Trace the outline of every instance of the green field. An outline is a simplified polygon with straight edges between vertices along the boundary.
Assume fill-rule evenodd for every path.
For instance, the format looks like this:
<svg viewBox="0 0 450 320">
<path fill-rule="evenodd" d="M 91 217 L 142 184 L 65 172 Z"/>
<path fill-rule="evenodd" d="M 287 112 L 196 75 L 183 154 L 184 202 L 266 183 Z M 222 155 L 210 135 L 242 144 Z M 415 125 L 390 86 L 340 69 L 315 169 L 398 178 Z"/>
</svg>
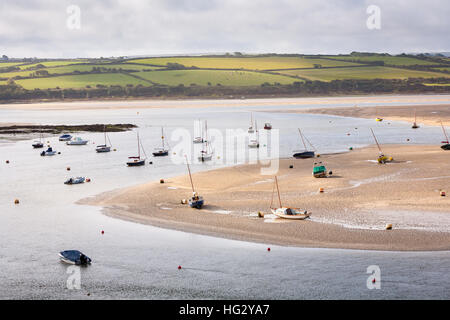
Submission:
<svg viewBox="0 0 450 320">
<path fill-rule="evenodd" d="M 403 69 L 377 66 L 371 67 L 360 67 L 350 68 L 328 69 L 293 70 L 282 71 L 282 73 L 294 76 L 297 76 L 311 80 L 328 81 L 334 80 L 357 79 L 396 79 L 419 78 L 425 78 L 446 77 L 450 78 L 450 76 L 442 73 L 438 73 Z"/>
<path fill-rule="evenodd" d="M 219 84 L 225 86 L 257 86 L 267 82 L 271 84 L 279 83 L 282 84 L 289 84 L 299 80 L 289 77 L 256 72 L 240 71 L 205 70 L 173 70 L 169 71 L 140 72 L 135 74 L 154 83 L 172 86 L 176 86 L 182 84 L 186 86 L 193 84 L 204 86 L 211 85 L 215 85 Z"/>
<path fill-rule="evenodd" d="M 0 62 L 0 68 L 6 68 L 8 67 L 20 65 L 24 63 L 25 62 Z"/>
<path fill-rule="evenodd" d="M 449 67 L 435 68 L 433 68 L 433 70 L 448 71 L 450 72 L 450 65 Z"/>
<path fill-rule="evenodd" d="M 107 86 L 116 85 L 126 86 L 128 84 L 136 85 L 140 84 L 145 85 L 149 85 L 146 81 L 137 79 L 122 73 L 114 73 L 110 74 L 99 74 L 77 75 L 58 76 L 45 78 L 41 78 L 16 80 L 16 83 L 24 87 L 25 89 L 32 90 L 36 88 L 43 89 L 54 88 L 58 87 L 63 89 L 68 88 L 84 88 L 88 85 L 94 87 L 98 84 Z"/>
<path fill-rule="evenodd" d="M 428 86 L 450 86 L 450 83 L 445 84 L 435 83 L 423 83 L 423 85 Z"/>
<path fill-rule="evenodd" d="M 149 64 L 154 65 L 165 66 L 169 63 L 176 63 L 181 64 L 187 67 L 210 68 L 219 69 L 237 69 L 260 70 L 285 69 L 296 68 L 313 68 L 315 64 L 320 64 L 324 67 L 347 66 L 357 65 L 359 64 L 343 61 L 337 61 L 322 59 L 312 59 L 300 57 L 291 57 L 270 56 L 266 57 L 179 57 L 157 58 L 135 59 L 126 61 L 130 63 Z"/>
</svg>

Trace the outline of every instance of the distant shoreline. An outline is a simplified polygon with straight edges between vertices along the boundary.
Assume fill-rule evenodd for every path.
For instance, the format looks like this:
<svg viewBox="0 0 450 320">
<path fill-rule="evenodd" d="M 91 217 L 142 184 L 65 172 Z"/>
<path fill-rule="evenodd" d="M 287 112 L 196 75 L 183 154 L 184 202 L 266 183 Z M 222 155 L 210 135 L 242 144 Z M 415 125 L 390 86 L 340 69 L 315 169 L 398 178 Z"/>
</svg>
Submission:
<svg viewBox="0 0 450 320">
<path fill-rule="evenodd" d="M 107 192 L 91 198 L 80 200 L 79 204 L 102 206 L 104 214 L 117 218 L 170 229 L 232 239 L 290 246 L 396 251 L 427 251 L 450 250 L 450 197 L 440 197 L 438 190 L 449 189 L 449 176 L 442 173 L 450 172 L 449 153 L 436 146 L 393 145 L 383 147 L 383 151 L 394 158 L 395 162 L 385 165 L 378 165 L 375 160 L 379 150 L 374 146 L 339 154 L 322 155 L 320 159 L 334 174 L 328 179 L 314 179 L 311 174 L 313 159 L 300 160 L 288 159 L 280 160 L 279 180 L 283 205 L 298 207 L 312 212 L 311 220 L 292 221 L 275 218 L 269 210 L 273 180 L 273 176 L 261 176 L 259 165 L 242 165 L 193 174 L 193 180 L 197 190 L 205 198 L 206 204 L 202 210 L 192 209 L 180 202 L 192 193 L 188 177 L 182 176 L 168 179 L 162 184 L 157 181 L 133 187 Z M 393 230 L 384 230 L 387 223 L 393 223 Z M 258 218 L 258 211 L 264 212 L 265 218 Z M 325 193 L 318 193 L 319 187 L 324 187 Z"/>
</svg>

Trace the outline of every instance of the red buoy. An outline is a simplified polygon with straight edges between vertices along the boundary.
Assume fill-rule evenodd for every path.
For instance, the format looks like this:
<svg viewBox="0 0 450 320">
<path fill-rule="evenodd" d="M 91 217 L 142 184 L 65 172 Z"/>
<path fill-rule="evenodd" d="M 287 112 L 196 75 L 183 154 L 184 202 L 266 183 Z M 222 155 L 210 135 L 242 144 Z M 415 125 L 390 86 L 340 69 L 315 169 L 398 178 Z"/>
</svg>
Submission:
<svg viewBox="0 0 450 320">
<path fill-rule="evenodd" d="M 101 234 L 104 234 L 104 231 L 102 229 Z"/>
<path fill-rule="evenodd" d="M 182 268 L 179 264 L 178 269 L 179 270 Z"/>
<path fill-rule="evenodd" d="M 372 281 L 372 283 L 375 283 L 376 281 L 375 277 Z"/>
<path fill-rule="evenodd" d="M 270 246 L 268 249 L 267 247 L 267 251 L 271 252 L 269 251 L 271 251 Z"/>
</svg>

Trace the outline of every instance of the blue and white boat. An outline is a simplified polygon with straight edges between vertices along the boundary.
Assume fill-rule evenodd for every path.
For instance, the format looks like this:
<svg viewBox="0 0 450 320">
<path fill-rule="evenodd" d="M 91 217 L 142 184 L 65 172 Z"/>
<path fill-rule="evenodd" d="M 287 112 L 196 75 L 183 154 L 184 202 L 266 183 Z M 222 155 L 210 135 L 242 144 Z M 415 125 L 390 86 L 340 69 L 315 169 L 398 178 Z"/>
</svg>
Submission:
<svg viewBox="0 0 450 320">
<path fill-rule="evenodd" d="M 64 134 L 59 137 L 59 141 L 70 141 L 72 139 L 72 135 L 68 134 Z"/>
<path fill-rule="evenodd" d="M 52 156 L 56 154 L 57 152 L 52 149 L 52 147 L 47 147 L 49 148 L 45 151 L 43 151 L 39 154 L 42 156 Z"/>
<path fill-rule="evenodd" d="M 61 261 L 69 264 L 80 265 L 86 265 L 91 264 L 92 260 L 81 252 L 77 250 L 67 250 L 59 253 L 59 258 L 60 256 Z"/>
<path fill-rule="evenodd" d="M 109 141 L 110 145 L 107 144 L 107 140 L 109 140 L 109 138 L 106 133 L 106 124 L 104 127 L 104 137 L 105 143 L 102 145 L 98 145 L 96 148 L 96 152 L 99 153 L 106 153 L 111 151 L 111 146 L 112 146 L 110 141 Z"/>
<path fill-rule="evenodd" d="M 88 142 L 88 140 L 85 140 L 79 137 L 75 137 L 75 138 L 71 140 L 66 142 L 67 145 L 86 145 Z"/>
<path fill-rule="evenodd" d="M 204 204 L 204 200 L 202 196 L 199 196 L 197 192 L 195 191 L 191 174 L 189 164 L 187 160 L 187 156 L 185 156 L 190 179 L 193 195 L 189 200 L 189 206 L 192 208 L 200 209 L 202 208 Z"/>
<path fill-rule="evenodd" d="M 305 140 L 306 139 L 311 146 L 313 148 L 314 148 L 310 142 L 304 137 L 300 129 L 298 129 L 300 135 L 304 148 L 304 150 L 298 151 L 293 151 L 293 157 L 297 159 L 300 159 L 311 158 L 315 157 L 315 151 L 308 150 L 306 145 Z"/>
<path fill-rule="evenodd" d="M 70 178 L 63 183 L 66 184 L 70 185 L 74 184 L 80 184 L 85 182 L 85 178 L 83 177 L 78 177 L 74 178 L 72 177 Z"/>
</svg>

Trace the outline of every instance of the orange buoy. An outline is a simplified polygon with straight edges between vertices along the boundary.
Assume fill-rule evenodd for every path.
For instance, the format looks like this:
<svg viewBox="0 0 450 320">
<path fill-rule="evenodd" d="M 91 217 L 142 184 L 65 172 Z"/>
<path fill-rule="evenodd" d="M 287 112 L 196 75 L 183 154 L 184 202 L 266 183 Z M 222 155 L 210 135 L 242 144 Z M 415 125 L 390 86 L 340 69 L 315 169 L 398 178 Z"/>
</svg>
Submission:
<svg viewBox="0 0 450 320">
<path fill-rule="evenodd" d="M 445 195 L 446 197 L 446 192 L 445 191 L 441 191 L 440 194 L 440 196 L 444 197 Z"/>
<path fill-rule="evenodd" d="M 163 184 L 165 182 L 164 179 L 160 179 L 160 183 Z"/>
<path fill-rule="evenodd" d="M 392 224 L 387 224 L 386 226 L 386 230 L 392 230 Z"/>
<path fill-rule="evenodd" d="M 92 179 L 88 178 L 87 177 L 86 182 L 91 182 L 91 180 Z"/>
<path fill-rule="evenodd" d="M 319 188 L 319 192 L 322 193 L 324 193 L 324 188 Z"/>
<path fill-rule="evenodd" d="M 19 204 L 19 200 L 17 199 L 15 199 L 14 203 L 17 204 Z"/>
</svg>

